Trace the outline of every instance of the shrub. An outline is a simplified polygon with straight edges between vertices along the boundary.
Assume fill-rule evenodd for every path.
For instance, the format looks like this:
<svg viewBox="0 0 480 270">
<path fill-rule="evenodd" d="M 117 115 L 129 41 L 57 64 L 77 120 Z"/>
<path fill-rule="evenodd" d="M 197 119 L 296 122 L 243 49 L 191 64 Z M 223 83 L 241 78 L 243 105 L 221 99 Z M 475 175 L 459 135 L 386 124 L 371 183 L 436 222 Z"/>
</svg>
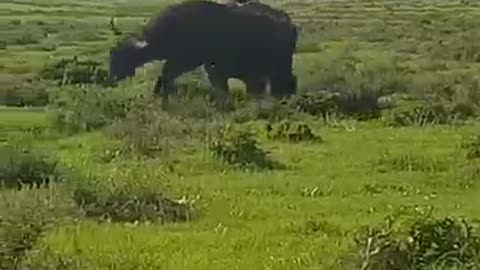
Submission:
<svg viewBox="0 0 480 270">
<path fill-rule="evenodd" d="M 43 79 L 52 80 L 58 82 L 58 85 L 73 84 L 94 84 L 109 85 L 111 82 L 108 77 L 108 71 L 101 67 L 101 63 L 93 60 L 80 60 L 76 57 L 69 59 L 63 58 L 54 64 L 45 66 L 38 74 L 38 78 Z"/>
<path fill-rule="evenodd" d="M 118 190 L 105 194 L 101 194 L 88 188 L 77 188 L 74 193 L 74 199 L 84 212 L 87 217 L 102 220 L 108 220 L 114 222 L 139 222 L 152 221 L 165 223 L 166 222 L 174 222 L 189 221 L 191 218 L 191 210 L 188 205 L 171 200 L 166 198 L 164 194 L 158 192 L 146 190 L 139 192 L 132 193 L 122 190 Z"/>
<path fill-rule="evenodd" d="M 219 130 L 217 136 L 210 145 L 210 149 L 215 157 L 219 158 L 224 162 L 228 164 L 239 166 L 243 168 L 263 168 L 272 169 L 277 167 L 278 165 L 269 158 L 269 153 L 260 148 L 254 134 L 249 131 L 243 130 L 240 127 L 231 125 L 227 125 Z"/>
<path fill-rule="evenodd" d="M 405 153 L 407 154 L 393 155 L 388 154 L 384 154 L 375 162 L 375 166 L 378 170 L 383 171 L 410 171 L 433 172 L 437 172 L 444 171 L 448 168 L 447 163 L 441 160 L 420 155 Z"/>
<path fill-rule="evenodd" d="M 57 166 L 57 161 L 42 154 L 29 150 L 18 149 L 7 145 L 0 147 L 0 179 L 3 186 L 7 188 L 20 188 L 24 185 L 39 187 L 44 184 L 48 184 L 52 182 L 62 180 L 61 174 Z"/>
<path fill-rule="evenodd" d="M 290 142 L 295 142 L 293 143 L 304 141 L 322 141 L 321 137 L 320 137 L 313 132 L 309 125 L 302 122 L 295 122 L 284 120 L 278 124 L 273 126 L 269 123 L 266 127 L 267 131 L 267 135 L 270 139 L 275 140 L 282 140 Z"/>
<path fill-rule="evenodd" d="M 8 106 L 43 106 L 47 105 L 49 100 L 48 90 L 48 84 L 41 82 L 24 82 L 20 84 L 17 84 L 13 87 L 0 90 L 0 104 Z"/>
<path fill-rule="evenodd" d="M 389 270 L 398 269 L 476 269 L 479 265 L 480 239 L 473 226 L 464 220 L 449 217 L 441 218 L 435 218 L 430 215 L 423 214 L 415 216 L 400 224 L 397 217 L 388 217 L 383 225 L 377 226 L 369 226 L 363 227 L 357 231 L 354 240 L 359 253 L 358 262 L 361 269 Z"/>
<path fill-rule="evenodd" d="M 74 206 L 66 194 L 61 188 L 51 186 L 47 189 L 38 190 L 26 189 L 19 191 L 3 191 L 0 196 L 0 269 L 24 269 L 18 268 L 21 264 L 28 251 L 32 249 L 39 238 L 44 236 L 45 232 L 52 229 L 56 226 L 71 222 L 75 218 L 80 217 Z"/>
<path fill-rule="evenodd" d="M 293 96 L 288 102 L 289 108 L 295 111 L 325 118 L 332 114 L 338 114 L 339 110 L 339 106 L 340 94 L 324 91 L 317 91 Z"/>
<path fill-rule="evenodd" d="M 384 111 L 382 121 L 388 126 L 419 126 L 451 123 L 456 117 L 448 107 L 443 103 L 424 100 L 404 100 L 399 103 L 398 106 L 390 110 Z"/>
<path fill-rule="evenodd" d="M 143 107 L 135 108 L 128 112 L 125 119 L 118 121 L 106 130 L 109 135 L 116 139 L 122 139 L 124 150 L 140 154 L 147 157 L 153 157 L 160 153 L 167 154 L 176 149 L 187 146 L 206 136 L 207 128 L 205 127 L 206 123 L 200 119 L 196 120 L 182 118 L 163 111 L 157 102 L 150 102 Z"/>
<path fill-rule="evenodd" d="M 284 119 L 290 118 L 295 112 L 289 108 L 286 102 L 279 101 L 274 99 L 262 99 L 260 100 L 250 101 L 246 102 L 243 106 L 239 106 L 239 107 L 232 115 L 232 120 L 237 123 L 242 123 L 254 120 L 259 120 L 278 121 Z"/>
<path fill-rule="evenodd" d="M 135 90 L 119 88 L 109 88 L 103 89 L 91 86 L 82 88 L 71 86 L 65 86 L 61 88 L 52 89 L 50 92 L 49 116 L 54 127 L 63 132 L 73 133 L 83 131 L 88 131 L 100 128 L 112 123 L 116 120 L 125 118 L 128 111 L 139 105 L 145 100 L 136 96 Z"/>
<path fill-rule="evenodd" d="M 462 144 L 462 148 L 466 149 L 467 151 L 466 157 L 470 160 L 476 159 L 480 159 L 480 135 L 478 135 L 473 137 L 466 142 Z"/>
<path fill-rule="evenodd" d="M 331 116 L 352 117 L 360 120 L 364 120 L 378 117 L 380 114 L 380 108 L 376 94 L 367 92 L 357 93 L 353 93 L 344 94 L 325 91 L 315 91 L 292 97 L 289 101 L 289 107 L 296 112 L 306 113 L 314 116 L 318 116 L 324 118 L 328 118 Z"/>
</svg>

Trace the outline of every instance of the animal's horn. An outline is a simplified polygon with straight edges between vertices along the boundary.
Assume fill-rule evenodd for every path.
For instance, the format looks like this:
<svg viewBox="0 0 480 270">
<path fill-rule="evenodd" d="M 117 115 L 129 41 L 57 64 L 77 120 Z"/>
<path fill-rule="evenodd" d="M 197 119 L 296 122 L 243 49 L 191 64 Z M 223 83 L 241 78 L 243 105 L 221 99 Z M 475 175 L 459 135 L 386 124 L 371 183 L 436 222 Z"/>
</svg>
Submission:
<svg viewBox="0 0 480 270">
<path fill-rule="evenodd" d="M 110 27 L 112 31 L 115 36 L 120 36 L 122 35 L 122 31 L 117 27 L 116 23 L 116 19 L 115 17 L 111 17 L 110 20 Z"/>
<path fill-rule="evenodd" d="M 147 46 L 149 44 L 145 41 L 143 41 L 135 40 L 133 43 L 134 46 L 138 48 L 143 48 Z"/>
</svg>

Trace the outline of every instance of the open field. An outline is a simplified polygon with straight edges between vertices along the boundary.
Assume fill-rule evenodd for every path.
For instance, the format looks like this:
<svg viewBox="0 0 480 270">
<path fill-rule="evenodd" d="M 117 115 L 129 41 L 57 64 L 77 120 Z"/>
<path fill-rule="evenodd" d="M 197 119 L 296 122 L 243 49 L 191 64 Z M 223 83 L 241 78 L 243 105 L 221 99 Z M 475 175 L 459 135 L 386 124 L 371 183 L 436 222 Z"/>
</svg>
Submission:
<svg viewBox="0 0 480 270">
<path fill-rule="evenodd" d="M 302 93 L 328 89 L 343 93 L 373 93 L 378 97 L 388 97 L 394 92 L 428 100 L 414 110 L 407 106 L 380 110 L 380 116 L 367 119 L 354 115 L 325 117 L 319 114 L 296 111 L 287 117 L 285 109 L 242 107 L 222 115 L 203 101 L 187 100 L 176 112 L 162 112 L 148 97 L 160 67 L 152 65 L 137 71 L 137 78 L 123 83 L 117 88 L 101 91 L 95 86 L 78 89 L 70 85 L 59 86 L 31 81 L 46 66 L 73 55 L 106 63 L 109 49 L 115 39 L 109 25 L 110 17 L 115 17 L 122 31 L 138 29 L 153 12 L 174 1 L 8 0 L 0 2 L 0 102 L 8 105 L 34 103 L 35 107 L 0 106 L 0 147 L 15 147 L 14 151 L 0 149 L 0 181 L 16 181 L 23 169 L 33 178 L 38 176 L 14 162 L 26 164 L 32 160 L 17 158 L 26 149 L 44 153 L 55 161 L 63 181 L 45 188 L 17 191 L 5 187 L 0 192 L 0 269 L 141 269 L 362 269 L 361 262 L 374 262 L 374 248 L 365 251 L 366 244 L 355 245 L 354 239 L 361 226 L 376 226 L 401 213 L 408 217 L 433 209 L 435 218 L 464 217 L 475 227 L 480 221 L 480 27 L 480 1 L 410 0 L 302 1 L 262 1 L 288 11 L 302 29 L 294 66 Z M 304 123 L 322 140 L 308 141 L 304 133 L 286 132 L 300 137 L 299 141 L 272 138 L 264 128 L 267 123 L 278 125 L 272 118 L 283 118 L 284 123 Z M 458 266 L 427 265 L 422 268 L 407 268 L 407 258 L 391 267 L 371 266 L 365 269 L 480 269 L 480 255 L 452 251 L 460 262 Z M 205 83 L 203 74 L 197 71 L 182 78 L 187 88 L 201 88 Z M 258 166 L 230 164 L 226 157 L 228 150 Z M 475 243 L 465 247 L 480 252 L 479 230 L 461 241 Z M 237 132 L 218 134 L 218 125 L 239 127 Z M 281 165 L 269 167 L 260 150 L 269 151 L 268 158 Z M 249 130 L 258 144 L 253 147 L 243 132 Z M 372 258 L 357 257 L 360 251 L 370 254 Z M 103 213 L 111 218 L 97 220 Z M 234 89 L 243 86 L 235 80 Z"/>
</svg>

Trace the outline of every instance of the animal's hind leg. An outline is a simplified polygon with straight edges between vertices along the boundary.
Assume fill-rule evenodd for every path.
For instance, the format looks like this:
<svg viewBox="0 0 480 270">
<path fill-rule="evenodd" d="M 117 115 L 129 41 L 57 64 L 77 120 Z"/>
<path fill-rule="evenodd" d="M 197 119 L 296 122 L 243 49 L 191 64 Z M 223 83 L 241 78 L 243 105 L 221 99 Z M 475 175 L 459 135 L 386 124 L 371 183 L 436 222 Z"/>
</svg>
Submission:
<svg viewBox="0 0 480 270">
<path fill-rule="evenodd" d="M 228 84 L 228 76 L 227 76 L 214 67 L 210 65 L 205 65 L 204 68 L 207 73 L 207 76 L 215 95 L 215 100 L 222 105 L 225 103 L 229 89 Z"/>
<path fill-rule="evenodd" d="M 266 88 L 267 84 L 266 80 L 265 80 L 261 78 L 248 78 L 250 79 L 243 80 L 246 86 L 246 91 L 248 95 L 253 97 L 256 98 L 261 98 L 265 96 L 266 92 Z"/>
<path fill-rule="evenodd" d="M 174 89 L 174 85 L 175 79 L 184 73 L 194 69 L 201 64 L 194 62 L 172 61 L 168 59 L 163 66 L 162 74 L 158 78 L 155 87 L 155 91 L 154 89 L 155 94 L 160 94 L 162 99 L 162 108 L 168 106 L 168 100 L 169 96 Z"/>
</svg>

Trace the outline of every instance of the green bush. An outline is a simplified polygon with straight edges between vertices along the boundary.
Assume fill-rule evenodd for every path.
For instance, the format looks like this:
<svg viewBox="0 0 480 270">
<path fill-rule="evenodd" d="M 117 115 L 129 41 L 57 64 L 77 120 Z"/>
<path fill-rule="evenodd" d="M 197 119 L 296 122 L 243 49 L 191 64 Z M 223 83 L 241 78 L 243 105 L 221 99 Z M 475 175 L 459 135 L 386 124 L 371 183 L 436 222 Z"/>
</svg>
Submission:
<svg viewBox="0 0 480 270">
<path fill-rule="evenodd" d="M 168 113 L 162 110 L 159 102 L 153 101 L 140 107 L 135 108 L 128 112 L 125 119 L 118 121 L 106 129 L 107 134 L 123 142 L 122 151 L 140 154 L 147 157 L 155 157 L 159 154 L 163 154 L 167 155 L 172 152 L 179 149 L 190 146 L 194 146 L 197 141 L 205 139 L 212 124 L 202 119 L 198 119 L 184 118 L 171 113 Z"/>
<path fill-rule="evenodd" d="M 271 160 L 268 152 L 259 147 L 258 142 L 254 134 L 249 131 L 243 130 L 238 126 L 228 125 L 218 130 L 218 135 L 214 139 L 210 146 L 210 150 L 215 157 L 219 158 L 224 162 L 231 165 L 239 166 L 242 168 L 250 168 L 271 169 L 279 167 L 279 164 Z"/>
<path fill-rule="evenodd" d="M 457 117 L 446 104 L 438 102 L 425 100 L 403 100 L 398 105 L 398 106 L 392 109 L 384 111 L 382 117 L 382 121 L 388 126 L 418 126 L 442 124 L 448 124 L 453 122 Z"/>
<path fill-rule="evenodd" d="M 475 136 L 470 139 L 462 144 L 462 148 L 466 149 L 467 153 L 466 155 L 467 159 L 472 160 L 476 159 L 480 159 L 480 135 L 476 135 L 478 136 Z"/>
<path fill-rule="evenodd" d="M 26 189 L 19 191 L 5 191 L 0 194 L 0 269 L 24 269 L 19 268 L 28 252 L 34 247 L 38 239 L 44 236 L 46 231 L 50 230 L 59 225 L 70 223 L 74 218 L 78 218 L 80 214 L 76 209 L 72 202 L 61 188 L 51 186 L 47 189 L 38 190 Z"/>
<path fill-rule="evenodd" d="M 80 60 L 76 57 L 69 59 L 64 58 L 53 64 L 45 66 L 38 74 L 38 78 L 43 79 L 56 81 L 59 86 L 67 84 L 98 84 L 106 86 L 112 84 L 108 77 L 108 71 L 101 67 L 101 63 L 93 60 Z"/>
<path fill-rule="evenodd" d="M 262 99 L 260 100 L 252 100 L 245 103 L 241 106 L 239 106 L 237 110 L 233 112 L 232 116 L 232 120 L 236 123 L 244 123 L 249 121 L 258 120 L 278 121 L 284 119 L 290 118 L 295 112 L 289 108 L 286 102 L 279 101 L 274 99 Z"/>
<path fill-rule="evenodd" d="M 442 160 L 434 158 L 427 157 L 422 155 L 413 154 L 409 153 L 397 155 L 391 155 L 387 153 L 382 155 L 375 163 L 375 167 L 381 172 L 394 171 L 409 171 L 432 172 L 436 172 L 445 171 L 448 167 L 448 163 Z"/>
<path fill-rule="evenodd" d="M 24 82 L 20 84 L 16 84 L 15 86 L 10 88 L 0 89 L 0 104 L 8 106 L 17 106 L 21 107 L 26 106 L 43 106 L 47 105 L 49 100 L 48 89 L 49 85 L 44 82 L 36 81 L 38 82 Z"/>
<path fill-rule="evenodd" d="M 189 221 L 194 218 L 194 211 L 191 200 L 181 201 L 175 201 L 168 198 L 160 189 L 164 189 L 164 185 L 163 173 L 156 167 L 154 171 L 146 169 L 142 161 L 136 162 L 129 160 L 127 166 L 120 164 L 108 178 L 101 181 L 91 178 L 79 178 L 75 181 L 71 181 L 71 188 L 76 205 L 80 207 L 84 213 L 86 217 L 101 220 L 115 222 L 146 222 L 146 221 L 163 223 L 168 222 L 178 222 Z"/>
<path fill-rule="evenodd" d="M 178 222 L 189 221 L 191 218 L 191 210 L 188 205 L 173 201 L 165 197 L 165 195 L 154 191 L 147 190 L 133 194 L 120 190 L 106 194 L 100 194 L 88 188 L 77 188 L 74 193 L 74 200 L 81 208 L 85 213 L 86 217 L 102 220 L 108 220 L 114 222 L 139 222 L 152 221 L 165 223 L 166 222 Z"/>
<path fill-rule="evenodd" d="M 473 225 L 464 220 L 450 217 L 436 218 L 427 214 L 414 216 L 402 223 L 398 222 L 398 217 L 388 217 L 383 225 L 377 226 L 369 226 L 363 227 L 356 232 L 354 240 L 360 255 L 357 266 L 365 270 L 371 269 L 380 270 L 407 269 L 477 269 L 480 265 L 480 238 Z"/>
<path fill-rule="evenodd" d="M 267 130 L 267 135 L 270 139 L 275 140 L 282 140 L 295 143 L 303 141 L 311 141 L 318 142 L 322 141 L 321 137 L 315 134 L 312 130 L 309 125 L 302 122 L 294 122 L 285 120 L 275 125 L 267 124 L 266 128 Z"/>
<path fill-rule="evenodd" d="M 7 188 L 21 188 L 23 185 L 40 187 L 42 185 L 62 180 L 62 174 L 58 168 L 56 160 L 31 150 L 25 150 L 6 145 L 0 147 L 0 183 Z"/>
<path fill-rule="evenodd" d="M 64 86 L 64 87 L 52 89 L 49 96 L 50 100 L 48 108 L 51 121 L 53 126 L 60 131 L 72 133 L 83 131 L 88 131 L 100 128 L 112 123 L 116 120 L 125 118 L 128 111 L 144 102 L 143 98 L 136 96 L 140 94 L 135 93 L 135 89 L 113 88 L 101 88 L 92 86 L 88 86 L 83 88 L 72 86 Z"/>
<path fill-rule="evenodd" d="M 352 93 L 343 94 L 325 91 L 313 91 L 292 97 L 288 102 L 290 109 L 296 112 L 304 113 L 324 118 L 328 118 L 332 116 L 341 117 L 351 117 L 360 120 L 365 120 L 378 117 L 380 114 L 380 109 L 377 96 L 374 92 Z"/>
</svg>

